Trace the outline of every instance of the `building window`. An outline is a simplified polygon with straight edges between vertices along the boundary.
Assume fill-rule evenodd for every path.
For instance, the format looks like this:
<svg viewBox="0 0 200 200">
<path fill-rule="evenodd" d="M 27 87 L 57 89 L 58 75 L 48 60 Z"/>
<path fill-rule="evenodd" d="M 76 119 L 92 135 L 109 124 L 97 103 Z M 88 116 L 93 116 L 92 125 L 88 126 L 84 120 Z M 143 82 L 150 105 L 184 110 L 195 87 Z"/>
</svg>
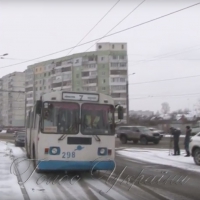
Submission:
<svg viewBox="0 0 200 200">
<path fill-rule="evenodd" d="M 61 62 L 57 62 L 56 65 L 57 66 L 61 66 Z"/>
<path fill-rule="evenodd" d="M 103 79 L 103 83 L 106 83 L 106 81 L 107 80 Z"/>
<path fill-rule="evenodd" d="M 122 60 L 125 60 L 125 56 L 120 56 L 121 61 Z"/>
<path fill-rule="evenodd" d="M 113 60 L 116 60 L 117 58 L 117 56 L 113 56 Z"/>
<path fill-rule="evenodd" d="M 112 49 L 114 49 L 114 43 L 112 46 Z"/>
<path fill-rule="evenodd" d="M 122 45 L 122 49 L 124 49 L 124 45 Z"/>
<path fill-rule="evenodd" d="M 111 63 L 111 67 L 118 67 L 118 63 Z"/>
<path fill-rule="evenodd" d="M 102 87 L 102 91 L 105 91 L 107 89 L 104 87 Z"/>
<path fill-rule="evenodd" d="M 126 90 L 126 86 L 124 85 L 118 85 L 114 86 L 111 86 L 111 90 Z"/>
<path fill-rule="evenodd" d="M 101 61 L 105 60 L 104 59 L 104 57 L 101 57 Z"/>
<path fill-rule="evenodd" d="M 120 63 L 120 67 L 126 67 L 126 63 Z"/>
<path fill-rule="evenodd" d="M 127 80 L 124 78 L 120 78 L 116 77 L 118 78 L 111 78 L 111 82 L 125 82 Z"/>
<path fill-rule="evenodd" d="M 44 73 L 44 77 L 46 77 L 46 73 Z"/>
<path fill-rule="evenodd" d="M 90 75 L 94 76 L 98 74 L 97 73 L 95 70 L 94 72 L 90 72 Z"/>
</svg>

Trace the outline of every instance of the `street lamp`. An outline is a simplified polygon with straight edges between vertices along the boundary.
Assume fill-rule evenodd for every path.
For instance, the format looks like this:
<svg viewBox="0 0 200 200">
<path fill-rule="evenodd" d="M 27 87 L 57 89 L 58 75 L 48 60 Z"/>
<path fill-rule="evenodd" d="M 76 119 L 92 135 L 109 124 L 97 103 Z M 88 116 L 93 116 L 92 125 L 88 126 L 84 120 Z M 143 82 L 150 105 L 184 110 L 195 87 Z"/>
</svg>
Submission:
<svg viewBox="0 0 200 200">
<path fill-rule="evenodd" d="M 127 75 L 126 86 L 126 95 L 127 93 L 126 97 L 126 101 L 127 115 L 127 124 L 129 124 L 129 84 L 128 77 L 135 74 L 136 73 L 132 73 Z"/>
<path fill-rule="evenodd" d="M 0 55 L 1 57 L 2 60 L 3 58 L 3 57 L 8 55 L 8 53 L 4 53 L 6 54 Z"/>
</svg>

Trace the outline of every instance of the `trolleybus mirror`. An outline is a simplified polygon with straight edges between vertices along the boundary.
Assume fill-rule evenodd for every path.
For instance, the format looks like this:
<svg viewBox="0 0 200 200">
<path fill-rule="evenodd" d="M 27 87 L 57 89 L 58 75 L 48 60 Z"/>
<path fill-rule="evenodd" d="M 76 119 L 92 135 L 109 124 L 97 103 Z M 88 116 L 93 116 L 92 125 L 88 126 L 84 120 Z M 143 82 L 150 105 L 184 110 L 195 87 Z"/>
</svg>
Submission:
<svg viewBox="0 0 200 200">
<path fill-rule="evenodd" d="M 119 106 L 118 109 L 118 119 L 120 119 L 120 120 L 124 118 L 124 111 L 122 106 Z"/>
<path fill-rule="evenodd" d="M 39 115 L 41 114 L 42 105 L 42 101 L 38 100 L 36 103 L 36 114 L 40 114 Z"/>
</svg>

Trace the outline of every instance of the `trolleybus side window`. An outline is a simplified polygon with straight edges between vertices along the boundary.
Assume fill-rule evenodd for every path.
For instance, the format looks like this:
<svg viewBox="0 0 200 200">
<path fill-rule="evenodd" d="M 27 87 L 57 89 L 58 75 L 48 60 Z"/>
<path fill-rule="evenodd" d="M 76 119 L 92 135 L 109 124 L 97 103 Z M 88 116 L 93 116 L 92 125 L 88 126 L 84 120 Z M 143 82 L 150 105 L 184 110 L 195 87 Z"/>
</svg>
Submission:
<svg viewBox="0 0 200 200">
<path fill-rule="evenodd" d="M 86 134 L 113 135 L 114 133 L 114 114 L 115 110 L 113 106 L 112 105 L 94 104 L 92 104 L 86 103 L 82 105 L 81 111 L 82 115 L 81 118 L 82 118 L 81 129 L 82 134 Z"/>
<path fill-rule="evenodd" d="M 79 115 L 80 109 L 79 104 L 75 103 L 67 102 L 44 102 L 43 106 L 42 117 L 42 125 L 43 133 L 57 133 L 64 134 L 62 133 L 71 134 L 77 134 L 79 130 Z"/>
</svg>

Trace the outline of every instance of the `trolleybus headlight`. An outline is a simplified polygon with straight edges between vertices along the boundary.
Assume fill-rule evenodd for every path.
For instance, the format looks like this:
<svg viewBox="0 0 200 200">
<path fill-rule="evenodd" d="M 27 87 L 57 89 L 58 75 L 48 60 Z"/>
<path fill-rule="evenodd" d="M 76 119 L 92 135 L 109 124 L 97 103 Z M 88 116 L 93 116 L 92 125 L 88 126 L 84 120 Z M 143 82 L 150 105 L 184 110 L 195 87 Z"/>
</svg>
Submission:
<svg viewBox="0 0 200 200">
<path fill-rule="evenodd" d="M 99 148 L 98 150 L 98 154 L 101 155 L 106 155 L 107 153 L 107 148 Z"/>
<path fill-rule="evenodd" d="M 100 154 L 105 154 L 105 149 L 101 149 L 100 152 Z"/>
<path fill-rule="evenodd" d="M 52 148 L 51 152 L 53 153 L 51 154 L 57 154 L 58 150 L 57 148 Z"/>
<path fill-rule="evenodd" d="M 58 147 L 50 147 L 50 151 L 49 151 L 51 155 L 59 155 L 60 153 L 60 148 Z"/>
</svg>

